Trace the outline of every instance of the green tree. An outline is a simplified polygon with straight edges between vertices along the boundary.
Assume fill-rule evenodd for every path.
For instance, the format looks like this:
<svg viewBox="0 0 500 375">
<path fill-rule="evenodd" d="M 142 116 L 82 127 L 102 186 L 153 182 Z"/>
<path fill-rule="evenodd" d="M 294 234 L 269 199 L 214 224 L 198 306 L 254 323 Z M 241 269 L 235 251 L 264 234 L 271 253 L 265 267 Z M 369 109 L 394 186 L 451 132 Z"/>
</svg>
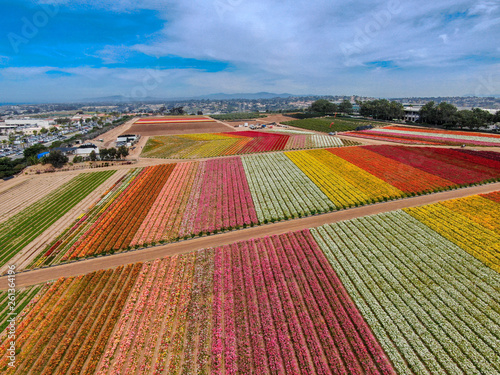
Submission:
<svg viewBox="0 0 500 375">
<path fill-rule="evenodd" d="M 437 113 L 437 125 L 442 125 L 446 127 L 451 127 L 456 126 L 456 117 L 457 109 L 454 105 L 444 102 L 440 102 L 436 109 Z"/>
<path fill-rule="evenodd" d="M 124 158 L 129 155 L 129 153 L 128 149 L 124 144 L 117 149 L 117 157 L 120 158 Z"/>
<path fill-rule="evenodd" d="M 404 116 L 404 108 L 402 104 L 394 101 L 390 102 L 384 98 L 379 100 L 367 101 L 360 103 L 360 114 L 365 117 L 371 117 L 375 119 L 386 120 L 390 121 L 396 119 L 402 119 Z"/>
<path fill-rule="evenodd" d="M 175 107 L 169 110 L 169 114 L 172 115 L 184 115 L 185 113 L 184 109 L 183 111 L 183 106 L 179 106 L 181 107 Z"/>
<path fill-rule="evenodd" d="M 478 129 L 487 125 L 487 118 L 483 117 L 485 115 L 476 111 L 472 110 L 461 110 L 456 113 L 456 125 L 460 126 L 461 128 L 465 127 L 471 129 Z M 489 114 L 488 112 L 484 111 L 485 112 Z"/>
<path fill-rule="evenodd" d="M 428 124 L 433 125 L 441 125 L 447 127 L 452 127 L 457 125 L 457 108 L 453 105 L 449 103 L 443 102 L 436 106 L 434 101 L 426 103 L 419 112 L 419 122 Z"/>
<path fill-rule="evenodd" d="M 15 160 L 11 160 L 10 158 L 6 157 L 2 158 L 0 158 L 0 178 L 7 177 L 11 176 L 18 173 L 24 168 L 26 167 L 26 163 L 24 162 L 20 162 L 19 159 Z"/>
<path fill-rule="evenodd" d="M 43 158 L 45 163 L 50 163 L 55 168 L 60 168 L 69 161 L 68 157 L 64 155 L 61 151 L 52 150 L 48 155 Z"/>
<path fill-rule="evenodd" d="M 92 150 L 89 155 L 90 160 L 92 161 L 96 161 L 97 159 L 97 155 L 95 151 L 93 150 Z"/>
<path fill-rule="evenodd" d="M 419 122 L 428 124 L 432 124 L 436 123 L 437 115 L 436 109 L 434 101 L 430 101 L 423 106 L 422 107 L 419 112 Z"/>
<path fill-rule="evenodd" d="M 107 148 L 104 148 L 100 149 L 100 156 L 101 160 L 105 160 L 109 158 L 108 150 Z"/>
<path fill-rule="evenodd" d="M 318 113 L 322 115 L 329 114 L 331 114 L 337 111 L 337 105 L 325 99 L 319 99 L 312 103 L 309 109 L 310 112 L 314 112 Z"/>
<path fill-rule="evenodd" d="M 346 99 L 345 98 L 342 102 L 342 103 L 339 104 L 338 109 L 341 113 L 349 114 L 352 113 L 353 109 L 353 107 L 350 101 Z"/>
<path fill-rule="evenodd" d="M 46 128 L 42 128 L 40 131 L 41 134 L 46 134 L 50 131 Z"/>
<path fill-rule="evenodd" d="M 495 116 L 488 112 L 479 108 L 473 108 L 472 111 L 474 115 L 478 120 L 480 124 L 480 127 L 485 127 L 489 124 L 493 123 L 494 122 L 494 118 Z"/>
<path fill-rule="evenodd" d="M 108 155 L 110 159 L 115 159 L 117 154 L 117 152 L 116 148 L 109 148 L 108 151 Z"/>
<path fill-rule="evenodd" d="M 67 125 L 70 121 L 70 119 L 68 118 L 60 118 L 55 120 L 57 124 L 65 124 Z"/>
<path fill-rule="evenodd" d="M 48 150 L 48 148 L 42 144 L 36 144 L 34 145 L 29 147 L 24 150 L 23 153 L 25 158 L 28 159 L 33 156 L 35 157 L 40 153 Z"/>
</svg>

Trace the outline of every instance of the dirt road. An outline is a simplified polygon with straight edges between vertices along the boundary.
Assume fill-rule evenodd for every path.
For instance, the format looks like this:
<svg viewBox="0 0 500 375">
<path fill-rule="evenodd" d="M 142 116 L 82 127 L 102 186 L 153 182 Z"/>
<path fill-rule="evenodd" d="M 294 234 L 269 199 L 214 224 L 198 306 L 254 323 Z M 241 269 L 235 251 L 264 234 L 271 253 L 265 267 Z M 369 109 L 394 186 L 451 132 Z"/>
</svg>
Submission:
<svg viewBox="0 0 500 375">
<path fill-rule="evenodd" d="M 443 200 L 458 198 L 500 190 L 500 182 L 486 185 L 466 188 L 399 200 L 355 208 L 304 218 L 292 220 L 208 236 L 166 245 L 154 247 L 75 262 L 32 271 L 23 272 L 16 275 L 16 286 L 18 287 L 37 284 L 62 277 L 68 277 L 83 274 L 102 269 L 112 268 L 122 265 L 138 262 L 142 262 L 172 255 L 190 252 L 199 249 L 219 246 L 245 240 L 309 228 L 344 220 L 391 211 L 404 208 L 436 203 Z M 7 279 L 4 275 L 0 280 L 0 290 L 7 290 Z"/>
</svg>

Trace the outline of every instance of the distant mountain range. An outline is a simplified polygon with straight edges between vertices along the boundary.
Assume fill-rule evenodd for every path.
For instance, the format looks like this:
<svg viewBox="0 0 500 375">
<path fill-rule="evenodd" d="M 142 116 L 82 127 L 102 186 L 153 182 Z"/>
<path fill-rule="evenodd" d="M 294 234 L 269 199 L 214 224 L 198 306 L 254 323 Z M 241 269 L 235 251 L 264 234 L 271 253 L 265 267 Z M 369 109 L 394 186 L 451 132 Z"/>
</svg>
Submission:
<svg viewBox="0 0 500 375">
<path fill-rule="evenodd" d="M 204 95 L 193 97 L 165 98 L 152 97 L 134 98 L 121 95 L 109 96 L 105 97 L 87 98 L 83 99 L 77 102 L 108 103 L 144 102 L 160 102 L 171 101 L 194 100 L 201 100 L 205 99 L 216 100 L 245 99 L 247 100 L 260 99 L 285 98 L 297 96 L 293 94 L 285 93 L 280 94 L 267 92 L 260 92 L 256 93 L 239 93 L 233 94 L 219 93 Z"/>
<path fill-rule="evenodd" d="M 285 98 L 297 96 L 293 94 L 287 93 L 281 93 L 281 94 L 265 92 L 260 92 L 256 93 L 241 93 L 231 94 L 219 93 L 201 96 L 194 99 L 210 99 L 217 100 L 240 99 L 250 99 L 248 100 L 257 99 L 264 99 L 281 98 Z"/>
</svg>

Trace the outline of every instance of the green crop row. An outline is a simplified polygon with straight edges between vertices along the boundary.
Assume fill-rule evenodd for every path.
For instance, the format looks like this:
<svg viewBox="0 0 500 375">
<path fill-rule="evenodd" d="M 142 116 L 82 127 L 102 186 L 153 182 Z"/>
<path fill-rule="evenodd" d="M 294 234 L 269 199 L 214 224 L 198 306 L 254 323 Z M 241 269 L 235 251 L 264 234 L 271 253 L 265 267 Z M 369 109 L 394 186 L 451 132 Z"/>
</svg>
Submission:
<svg viewBox="0 0 500 375">
<path fill-rule="evenodd" d="M 27 245 L 65 214 L 78 203 L 116 172 L 113 170 L 90 173 L 86 173 L 79 175 L 47 196 L 41 199 L 17 214 L 5 222 L 0 230 L 0 266 L 5 264 Z"/>
</svg>

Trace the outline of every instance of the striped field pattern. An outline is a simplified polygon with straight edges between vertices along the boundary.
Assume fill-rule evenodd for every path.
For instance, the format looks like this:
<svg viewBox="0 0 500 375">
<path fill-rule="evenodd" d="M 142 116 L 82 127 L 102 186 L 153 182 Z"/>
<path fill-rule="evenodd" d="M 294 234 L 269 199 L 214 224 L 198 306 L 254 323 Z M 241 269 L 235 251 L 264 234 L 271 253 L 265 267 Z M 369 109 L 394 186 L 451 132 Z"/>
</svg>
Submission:
<svg viewBox="0 0 500 375">
<path fill-rule="evenodd" d="M 257 131 L 237 131 L 239 132 L 193 134 L 150 137 L 141 155 L 142 157 L 184 159 L 191 159 L 222 156 L 247 154 L 296 149 L 330 147 L 344 147 L 344 142 L 339 138 L 331 136 L 306 133 L 267 132 Z"/>
<path fill-rule="evenodd" d="M 482 230 L 489 242 L 479 245 L 494 258 L 500 243 L 498 217 L 500 192 L 447 201 L 432 205 L 380 214 L 293 232 L 245 241 L 170 257 L 58 280 L 19 290 L 15 367 L 8 367 L 8 356 L 0 357 L 0 371 L 7 374 L 76 374 L 251 374 L 498 374 L 500 369 L 500 276 L 491 259 L 470 249 L 470 239 Z M 458 219 L 447 223 L 449 231 L 444 231 L 438 214 L 446 209 Z M 5 353 L 10 344 L 6 330 L 0 336 L 0 351 Z M 0 293 L 0 312 L 8 309 L 8 291 Z"/>
<path fill-rule="evenodd" d="M 493 159 L 491 154 L 477 153 L 465 153 L 459 150 L 394 146 L 364 146 L 261 154 L 164 164 L 151 167 L 132 169 L 84 214 L 80 217 L 31 262 L 30 268 L 63 262 L 68 260 L 142 247 L 273 222 L 318 214 L 368 204 L 499 180 L 500 176 L 500 161 Z"/>
<path fill-rule="evenodd" d="M 456 146 L 465 144 L 472 146 L 500 146 L 500 135 L 492 134 L 470 132 L 441 130 L 434 129 L 398 126 L 389 126 L 387 127 L 345 133 L 345 135 L 353 136 L 363 138 L 367 138 L 376 139 L 401 143 L 426 144 L 431 145 L 449 145 Z"/>
</svg>

